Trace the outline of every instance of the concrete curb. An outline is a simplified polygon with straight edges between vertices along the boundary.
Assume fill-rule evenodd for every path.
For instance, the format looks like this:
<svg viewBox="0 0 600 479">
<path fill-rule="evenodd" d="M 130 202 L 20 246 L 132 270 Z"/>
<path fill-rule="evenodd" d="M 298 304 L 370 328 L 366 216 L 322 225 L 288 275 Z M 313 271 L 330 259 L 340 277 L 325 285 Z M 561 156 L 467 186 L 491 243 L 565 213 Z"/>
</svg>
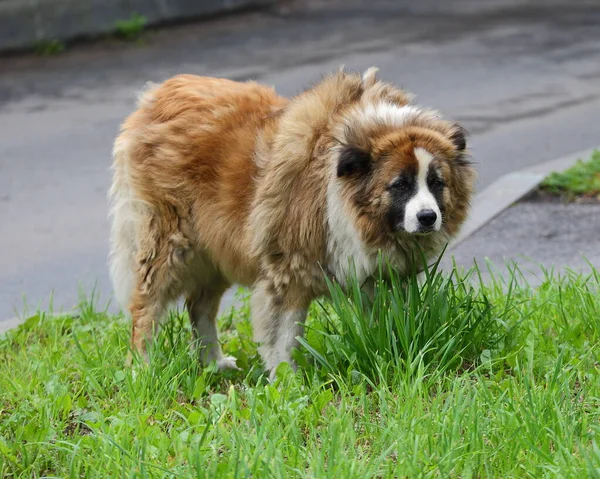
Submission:
<svg viewBox="0 0 600 479">
<path fill-rule="evenodd" d="M 279 0 L 28 0 L 0 0 L 0 51 L 27 49 L 38 43 L 54 40 L 65 41 L 80 37 L 90 37 L 114 32 L 118 21 L 128 20 L 135 14 L 143 15 L 147 20 L 147 27 L 167 22 L 219 14 L 247 8 L 263 7 L 274 4 Z"/>
<path fill-rule="evenodd" d="M 562 171 L 572 166 L 580 159 L 588 159 L 595 150 L 600 150 L 600 147 L 585 150 L 526 168 L 522 170 L 504 175 L 476 195 L 473 204 L 470 215 L 461 232 L 452 242 L 449 248 L 451 249 L 465 240 L 506 209 L 536 188 L 547 175 L 555 171 Z"/>
</svg>

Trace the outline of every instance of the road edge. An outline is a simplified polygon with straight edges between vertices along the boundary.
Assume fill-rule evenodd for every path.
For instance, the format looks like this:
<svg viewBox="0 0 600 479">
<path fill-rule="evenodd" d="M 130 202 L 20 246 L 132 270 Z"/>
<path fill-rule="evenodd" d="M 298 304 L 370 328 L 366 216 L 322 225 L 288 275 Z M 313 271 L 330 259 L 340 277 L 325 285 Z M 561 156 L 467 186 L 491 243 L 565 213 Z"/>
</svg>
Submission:
<svg viewBox="0 0 600 479">
<path fill-rule="evenodd" d="M 470 237 L 512 205 L 536 188 L 547 175 L 556 171 L 563 171 L 571 167 L 580 159 L 589 158 L 595 150 L 600 150 L 600 146 L 570 154 L 513 172 L 503 175 L 476 195 L 473 201 L 470 214 L 460 233 L 450 244 L 449 249 L 451 250 Z"/>
<path fill-rule="evenodd" d="M 93 0 L 89 1 L 71 0 L 36 0 L 32 1 L 14 0 L 0 1 L 0 53 L 27 50 L 37 46 L 41 48 L 49 42 L 63 42 L 81 38 L 95 37 L 116 32 L 119 22 L 130 22 L 134 15 L 142 15 L 145 20 L 144 27 L 153 27 L 168 23 L 226 14 L 238 11 L 270 7 L 280 0 L 180 0 L 176 2 L 165 0 Z"/>
</svg>

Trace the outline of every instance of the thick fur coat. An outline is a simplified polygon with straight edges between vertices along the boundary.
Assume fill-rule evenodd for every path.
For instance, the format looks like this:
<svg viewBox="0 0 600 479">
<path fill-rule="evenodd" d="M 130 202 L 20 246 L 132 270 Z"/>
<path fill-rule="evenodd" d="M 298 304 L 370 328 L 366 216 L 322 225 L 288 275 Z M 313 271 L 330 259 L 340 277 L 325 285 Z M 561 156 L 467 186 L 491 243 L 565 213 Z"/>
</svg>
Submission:
<svg viewBox="0 0 600 479">
<path fill-rule="evenodd" d="M 151 86 L 141 95 L 138 108 L 125 122 L 114 146 L 114 176 L 111 190 L 112 216 L 110 267 L 117 300 L 132 314 L 132 349 L 145 355 L 146 345 L 169 303 L 184 296 L 203 361 L 216 360 L 220 367 L 235 367 L 235 359 L 222 356 L 215 320 L 222 294 L 233 282 L 253 288 L 252 323 L 266 367 L 272 371 L 282 361 L 292 362 L 290 354 L 300 334 L 310 301 L 326 293 L 325 275 L 345 285 L 352 269 L 362 283 L 375 273 L 379 252 L 405 275 L 418 266 L 423 252 L 428 258 L 437 255 L 466 218 L 474 181 L 474 171 L 465 157 L 464 131 L 455 123 L 442 119 L 437 112 L 416 106 L 407 93 L 379 80 L 373 68 L 361 75 L 340 70 L 291 100 L 278 96 L 273 89 L 250 82 L 246 83 L 180 74 L 159 86 Z"/>
</svg>

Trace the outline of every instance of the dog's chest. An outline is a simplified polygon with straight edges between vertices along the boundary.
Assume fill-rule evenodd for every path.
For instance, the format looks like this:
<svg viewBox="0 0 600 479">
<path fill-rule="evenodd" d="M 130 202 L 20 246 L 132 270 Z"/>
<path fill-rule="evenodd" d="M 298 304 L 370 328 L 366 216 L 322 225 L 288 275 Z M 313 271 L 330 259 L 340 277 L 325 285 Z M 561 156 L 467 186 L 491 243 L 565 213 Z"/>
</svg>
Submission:
<svg viewBox="0 0 600 479">
<path fill-rule="evenodd" d="M 350 222 L 345 221 L 341 215 L 334 218 L 329 217 L 329 232 L 327 244 L 328 260 L 327 269 L 342 286 L 346 286 L 353 275 L 360 284 L 376 273 L 380 260 L 391 265 L 402 274 L 407 270 L 406 256 L 396 249 L 384 250 L 366 247 L 361 239 L 359 233 Z"/>
<path fill-rule="evenodd" d="M 326 228 L 328 232 L 327 237 L 327 270 L 341 285 L 346 286 L 351 276 L 355 276 L 359 283 L 363 283 L 368 278 L 374 275 L 378 266 L 379 255 L 381 254 L 383 260 L 389 262 L 399 269 L 406 270 L 406 263 L 404 257 L 396 252 L 381 251 L 375 248 L 370 248 L 364 244 L 359 233 L 345 208 L 340 193 L 336 184 L 333 182 L 328 185 Z"/>
<path fill-rule="evenodd" d="M 355 246 L 355 244 L 348 242 L 336 242 L 330 248 L 328 269 L 331 273 L 341 285 L 346 286 L 351 276 L 355 275 L 360 284 L 375 273 L 377 263 L 377 255 Z"/>
<path fill-rule="evenodd" d="M 387 263 L 402 275 L 406 274 L 408 268 L 408 264 L 404 255 L 394 251 L 376 250 L 374 251 L 365 249 L 362 245 L 354 243 L 338 243 L 330 250 L 329 259 L 328 270 L 342 286 L 347 286 L 352 276 L 355 276 L 359 284 L 363 283 L 369 278 L 375 275 L 381 261 L 384 267 Z"/>
</svg>

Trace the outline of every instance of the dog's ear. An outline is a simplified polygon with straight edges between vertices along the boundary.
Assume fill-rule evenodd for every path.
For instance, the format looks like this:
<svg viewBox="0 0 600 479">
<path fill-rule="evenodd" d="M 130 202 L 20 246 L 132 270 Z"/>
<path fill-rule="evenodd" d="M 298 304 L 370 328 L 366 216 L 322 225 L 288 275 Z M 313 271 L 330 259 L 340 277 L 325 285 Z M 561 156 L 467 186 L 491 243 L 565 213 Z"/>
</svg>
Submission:
<svg viewBox="0 0 600 479">
<path fill-rule="evenodd" d="M 458 151 L 464 151 L 466 148 L 466 141 L 467 131 L 460 125 L 456 124 L 451 134 L 450 139 L 455 146 Z"/>
<path fill-rule="evenodd" d="M 378 78 L 377 76 L 379 69 L 376 67 L 369 67 L 364 73 L 362 77 L 362 82 L 365 88 L 369 88 L 373 86 L 378 82 Z"/>
<path fill-rule="evenodd" d="M 371 157 L 370 153 L 352 146 L 347 146 L 342 151 L 339 158 L 337 168 L 337 176 L 339 177 L 355 175 L 362 175 L 369 172 L 371 165 Z"/>
</svg>

